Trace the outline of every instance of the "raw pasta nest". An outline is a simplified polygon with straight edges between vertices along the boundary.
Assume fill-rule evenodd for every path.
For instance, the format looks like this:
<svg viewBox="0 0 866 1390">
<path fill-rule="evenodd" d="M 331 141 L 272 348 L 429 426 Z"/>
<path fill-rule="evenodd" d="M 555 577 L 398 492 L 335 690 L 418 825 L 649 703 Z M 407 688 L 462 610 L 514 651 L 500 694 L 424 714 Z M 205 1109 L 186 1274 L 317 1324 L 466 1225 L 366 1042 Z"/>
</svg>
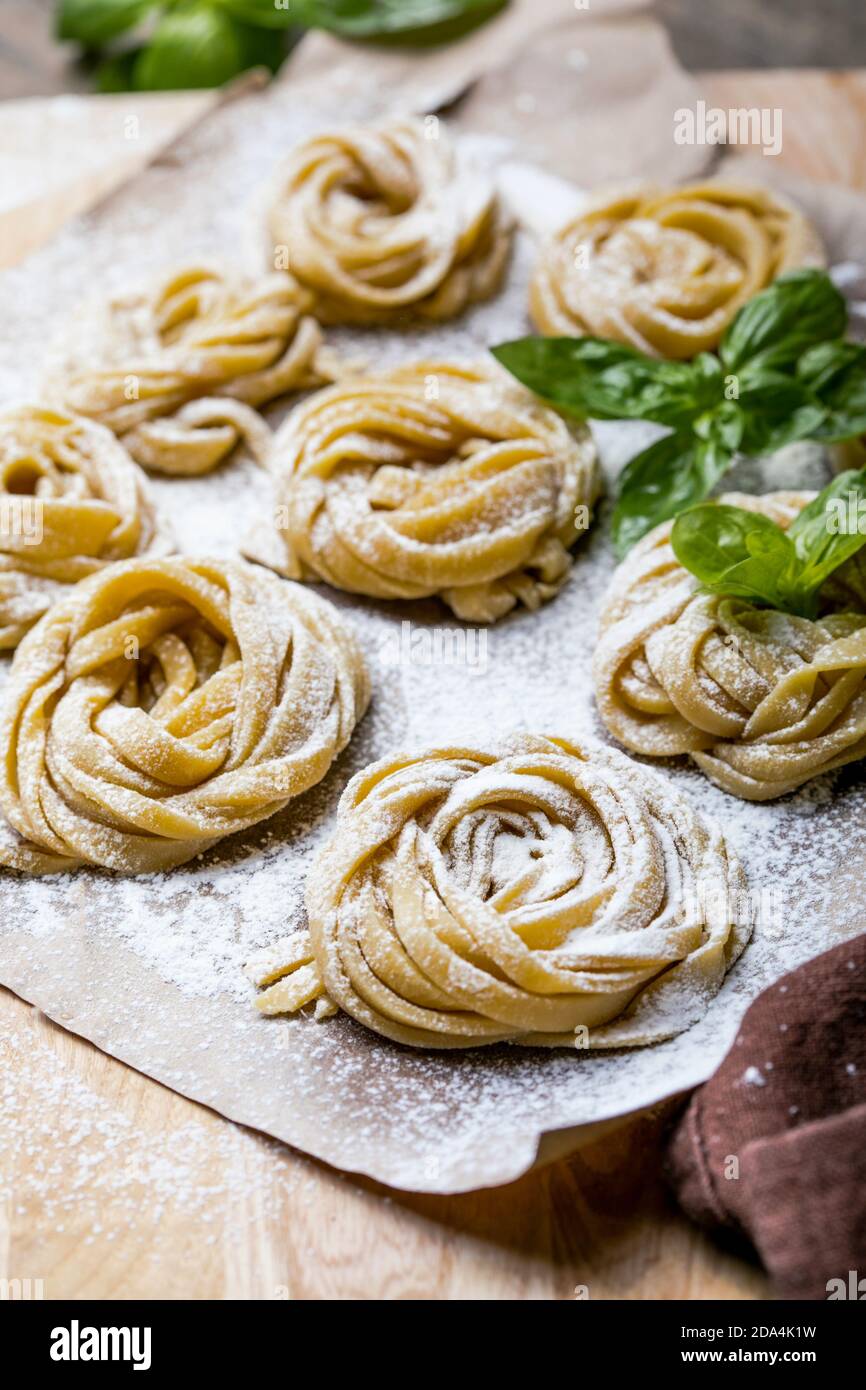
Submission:
<svg viewBox="0 0 866 1390">
<path fill-rule="evenodd" d="M 272 433 L 255 408 L 283 395 L 318 385 L 330 377 L 321 354 L 322 330 L 309 314 L 310 298 L 290 276 L 275 274 L 255 279 L 230 275 L 212 266 L 192 265 L 176 270 L 150 289 L 117 296 L 81 324 L 84 346 L 76 335 L 74 364 L 84 359 L 88 366 L 66 365 L 55 373 L 53 388 L 69 408 L 101 422 L 119 436 L 135 459 L 148 469 L 172 475 L 200 475 L 213 469 L 242 439 L 260 463 L 267 463 Z"/>
<path fill-rule="evenodd" d="M 411 599 L 438 594 L 459 618 L 477 622 L 494 621 L 520 602 L 533 610 L 559 590 L 572 564 L 568 549 L 588 525 L 600 482 L 595 448 L 585 426 L 570 426 L 495 368 L 421 362 L 372 377 L 351 379 L 317 394 L 293 413 L 275 441 L 276 521 L 282 544 L 276 566 L 293 578 L 322 579 L 340 589 L 384 599 Z"/>
<path fill-rule="evenodd" d="M 642 189 L 594 198 L 583 212 L 562 228 L 544 250 L 530 288 L 530 308 L 535 324 L 544 333 L 554 335 L 592 335 L 614 339 L 651 355 L 681 359 L 716 348 L 735 314 L 747 300 L 786 270 L 825 263 L 822 245 L 811 223 L 793 206 L 764 190 L 730 183 L 708 182 L 662 192 Z"/>
<path fill-rule="evenodd" d="M 154 508 L 144 476 L 109 430 L 86 419 L 55 410 L 27 405 L 0 412 L 0 648 L 13 648 L 67 588 L 113 561 L 169 548 L 159 535 Z"/>
<path fill-rule="evenodd" d="M 669 542 L 673 522 L 665 522 L 639 542 L 619 567 L 604 601 L 594 662 L 595 689 L 600 713 L 609 731 L 630 750 L 657 757 L 688 753 L 714 783 L 741 798 L 759 801 L 779 797 L 817 775 L 866 756 L 866 559 L 862 551 L 850 559 L 824 590 L 829 609 L 814 621 L 700 591 L 698 581 L 679 564 Z M 815 493 L 771 493 L 760 498 L 730 493 L 719 500 L 763 513 L 785 527 Z"/>
<path fill-rule="evenodd" d="M 500 284 L 510 249 L 510 231 L 489 181 L 456 159 L 441 127 L 416 120 L 401 120 L 325 133 L 306 142 L 291 157 L 269 218 L 275 257 L 284 252 L 294 275 L 315 293 L 315 314 L 325 323 L 388 324 L 412 314 L 439 320 L 454 317 L 471 303 L 491 297 Z"/>
<path fill-rule="evenodd" d="M 700 815 L 669 783 L 615 751 L 529 734 L 483 748 L 444 747 L 416 757 L 386 757 L 352 779 L 341 800 L 334 835 L 315 860 L 307 883 L 308 930 L 279 943 L 247 968 L 266 988 L 256 1001 L 264 1013 L 292 1011 L 318 996 L 390 1039 L 418 1047 L 455 1048 L 508 1041 L 550 1046 L 605 1047 L 648 1043 L 680 1032 L 700 1017 L 747 940 L 750 922 L 743 871 L 717 826 Z"/>
<path fill-rule="evenodd" d="M 321 779 L 349 739 L 368 702 L 367 674 L 357 643 L 328 601 L 259 569 L 241 563 L 183 558 L 122 561 L 81 582 L 22 641 L 12 665 L 2 725 L 3 761 L 0 804 L 17 838 L 0 844 L 0 863 L 29 872 L 58 871 L 86 862 L 131 874 L 162 870 L 188 861 L 223 837 L 261 822 Z"/>
</svg>

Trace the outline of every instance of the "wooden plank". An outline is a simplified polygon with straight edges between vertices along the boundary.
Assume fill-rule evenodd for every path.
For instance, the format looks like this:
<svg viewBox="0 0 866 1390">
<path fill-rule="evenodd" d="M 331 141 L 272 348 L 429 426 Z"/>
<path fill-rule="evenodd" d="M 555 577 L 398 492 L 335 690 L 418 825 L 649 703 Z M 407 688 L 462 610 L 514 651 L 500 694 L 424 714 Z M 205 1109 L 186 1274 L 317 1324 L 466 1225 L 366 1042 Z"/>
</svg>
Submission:
<svg viewBox="0 0 866 1390">
<path fill-rule="evenodd" d="M 794 172 L 815 180 L 837 183 L 866 190 L 866 71 L 840 72 L 804 71 L 792 72 L 727 72 L 698 74 L 703 94 L 710 105 L 728 109 L 740 107 L 779 108 L 782 112 L 782 149 L 778 156 L 771 157 Z"/>
<path fill-rule="evenodd" d="M 447 1198 L 400 1194 L 335 1172 L 266 1138 L 241 1129 L 126 1068 L 3 990 L 0 994 L 0 1056 L 3 1123 L 0 1138 L 0 1277 L 43 1280 L 45 1298 L 320 1299 L 572 1299 L 585 1288 L 590 1299 L 750 1298 L 763 1296 L 765 1281 L 757 1270 L 712 1248 L 674 1209 L 659 1177 L 662 1119 L 641 1120 L 568 1161 L 552 1165 L 504 1188 Z"/>
</svg>

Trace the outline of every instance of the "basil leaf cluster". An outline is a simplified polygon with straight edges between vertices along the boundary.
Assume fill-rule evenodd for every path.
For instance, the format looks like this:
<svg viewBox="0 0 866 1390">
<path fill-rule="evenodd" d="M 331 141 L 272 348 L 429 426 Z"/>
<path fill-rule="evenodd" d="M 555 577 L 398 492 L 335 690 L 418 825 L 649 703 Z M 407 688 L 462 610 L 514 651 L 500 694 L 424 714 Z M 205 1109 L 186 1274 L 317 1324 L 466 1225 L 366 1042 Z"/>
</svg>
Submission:
<svg viewBox="0 0 866 1390">
<path fill-rule="evenodd" d="M 670 541 L 678 561 L 711 592 L 742 599 L 812 619 L 818 613 L 820 590 L 830 575 L 866 544 L 866 469 L 842 473 L 801 511 L 786 531 L 765 515 L 734 506 L 709 502 L 698 505 L 675 518 Z"/>
<path fill-rule="evenodd" d="M 55 28 L 58 39 L 76 41 L 89 50 L 99 51 L 120 37 L 133 35 L 133 40 L 120 51 L 106 58 L 97 72 L 98 85 L 104 91 L 204 88 L 220 85 L 251 67 L 262 65 L 276 71 L 300 31 L 313 28 L 325 29 L 350 39 L 417 45 L 439 44 L 458 37 L 494 16 L 509 0 L 59 0 Z M 143 38 L 136 43 L 134 35 L 140 30 Z"/>
<path fill-rule="evenodd" d="M 622 473 L 613 521 L 613 543 L 620 557 L 645 533 L 708 496 L 738 453 L 761 456 L 800 439 L 839 441 L 866 433 L 866 348 L 844 341 L 848 317 L 844 300 L 825 271 L 799 270 L 781 277 L 742 306 L 724 335 L 717 354 L 703 353 L 689 362 L 665 362 L 608 339 L 527 337 L 494 347 L 493 355 L 518 379 L 551 404 L 582 419 L 644 419 L 669 427 L 670 433 L 633 458 Z"/>
</svg>

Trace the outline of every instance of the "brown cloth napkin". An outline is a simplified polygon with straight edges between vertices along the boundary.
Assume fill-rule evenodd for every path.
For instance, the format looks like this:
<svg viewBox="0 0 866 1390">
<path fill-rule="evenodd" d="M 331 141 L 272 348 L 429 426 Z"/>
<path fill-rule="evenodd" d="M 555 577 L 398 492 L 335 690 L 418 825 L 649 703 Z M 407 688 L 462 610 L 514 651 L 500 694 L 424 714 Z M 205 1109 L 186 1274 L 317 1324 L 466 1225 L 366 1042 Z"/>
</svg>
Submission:
<svg viewBox="0 0 866 1390">
<path fill-rule="evenodd" d="M 748 1009 L 733 1047 L 713 1077 L 694 1095 L 674 1134 L 667 1154 L 669 1178 L 685 1211 L 702 1225 L 736 1231 L 748 1237 L 772 1277 L 779 1297 L 799 1299 L 866 1298 L 866 939 L 864 935 L 832 949 L 790 973 L 762 993 Z"/>
</svg>

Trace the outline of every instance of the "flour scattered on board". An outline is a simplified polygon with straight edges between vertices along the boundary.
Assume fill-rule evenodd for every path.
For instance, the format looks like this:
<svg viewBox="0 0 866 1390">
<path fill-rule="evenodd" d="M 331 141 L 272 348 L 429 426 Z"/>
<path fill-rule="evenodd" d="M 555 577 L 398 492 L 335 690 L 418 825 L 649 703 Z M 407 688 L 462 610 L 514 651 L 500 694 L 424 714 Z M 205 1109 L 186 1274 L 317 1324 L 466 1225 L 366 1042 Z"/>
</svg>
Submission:
<svg viewBox="0 0 866 1390">
<path fill-rule="evenodd" d="M 179 1223 L 205 1262 L 210 1258 L 225 1271 L 225 1297 L 276 1297 L 276 1279 L 289 1273 L 264 1262 L 251 1265 L 246 1246 L 250 1232 L 286 1220 L 292 1209 L 304 1203 L 314 1169 L 275 1142 L 199 1112 L 184 1120 L 169 1103 L 160 1128 L 139 1126 L 136 1091 L 121 1086 L 115 1094 L 93 1091 L 68 1064 L 63 1035 L 33 1017 L 3 1047 L 0 1075 L 0 1202 L 15 1203 L 16 1215 L 26 1216 L 31 1234 L 50 1253 L 54 1237 L 75 1238 L 87 1271 L 90 1258 L 104 1272 L 115 1258 L 123 1269 L 132 1257 L 148 1297 L 189 1297 L 189 1273 L 177 1259 L 176 1236 Z M 49 1275 L 44 1296 L 58 1296 Z M 230 1209 L 232 1220 L 226 1226 L 221 1217 Z"/>
<path fill-rule="evenodd" d="M 311 856 L 330 831 L 339 794 L 351 774 L 389 751 L 480 739 L 515 729 L 605 739 L 592 696 L 590 665 L 599 602 L 614 566 L 608 539 L 610 501 L 576 551 L 574 569 L 560 596 L 536 613 L 518 612 L 486 632 L 484 673 L 457 662 L 428 665 L 399 658 L 404 621 L 417 631 L 460 627 L 436 602 L 386 605 L 323 590 L 355 624 L 372 669 L 374 702 L 351 744 L 324 782 L 261 827 L 221 844 L 201 860 L 166 876 L 124 881 L 96 871 L 39 880 L 0 879 L 0 978 L 69 1027 L 184 1093 L 341 1166 L 404 1187 L 446 1191 L 504 1181 L 524 1171 L 535 1155 L 539 1134 L 621 1114 L 691 1086 L 709 1075 L 728 1049 L 750 998 L 786 970 L 856 931 L 846 879 L 866 803 L 856 768 L 832 783 L 822 778 L 776 806 L 736 803 L 687 766 L 659 765 L 707 813 L 717 816 L 744 862 L 762 911 L 755 938 L 702 1021 L 679 1039 L 641 1052 L 603 1056 L 497 1048 L 460 1055 L 410 1054 L 358 1029 L 350 1020 L 261 1019 L 252 1008 L 254 990 L 241 971 L 248 956 L 304 922 L 303 887 Z M 281 154 L 325 122 L 312 103 L 277 85 L 266 95 L 230 103 L 89 220 L 74 224 L 49 248 L 0 278 L 5 330 L 0 343 L 0 401 L 33 397 L 42 376 L 45 344 L 79 304 L 83 285 L 111 292 L 159 273 L 174 261 L 229 254 L 250 268 L 267 267 L 261 231 L 262 193 Z M 488 345 L 529 332 L 525 306 L 534 247 L 520 234 L 504 292 L 454 324 L 434 325 L 406 335 L 329 330 L 328 343 L 346 356 L 383 366 L 412 358 L 484 358 Z M 152 482 L 181 550 L 231 555 L 250 529 L 263 526 L 271 504 L 269 479 L 252 461 L 237 457 L 208 478 Z M 819 450 L 801 445 L 769 466 L 748 465 L 724 481 L 728 489 L 821 484 L 825 469 Z M 596 430 L 607 480 L 658 432 L 653 426 L 605 424 Z M 478 140 L 474 153 L 493 167 L 509 154 L 498 141 Z M 92 1119 L 93 1100 L 80 1094 L 70 1109 Z"/>
</svg>

